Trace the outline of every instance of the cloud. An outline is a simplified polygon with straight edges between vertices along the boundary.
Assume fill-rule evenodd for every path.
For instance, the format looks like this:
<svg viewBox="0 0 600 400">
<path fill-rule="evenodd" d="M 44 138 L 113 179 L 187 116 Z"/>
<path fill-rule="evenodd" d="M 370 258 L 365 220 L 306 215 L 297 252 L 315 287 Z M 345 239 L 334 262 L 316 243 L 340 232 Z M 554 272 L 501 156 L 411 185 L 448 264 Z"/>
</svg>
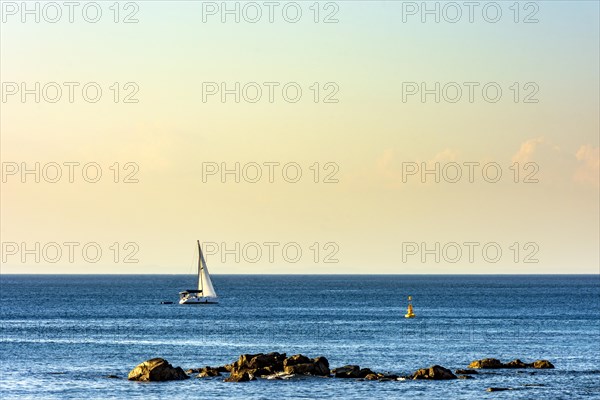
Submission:
<svg viewBox="0 0 600 400">
<path fill-rule="evenodd" d="M 520 148 L 516 154 L 512 158 L 512 162 L 516 162 L 523 163 L 532 161 L 532 159 L 538 145 L 545 143 L 545 140 L 542 136 L 537 138 L 529 139 L 521 144 Z"/>
<path fill-rule="evenodd" d="M 600 178 L 599 169 L 600 171 L 600 148 L 589 145 L 582 145 L 575 154 L 577 160 L 579 165 L 574 174 L 574 181 L 581 183 L 586 183 L 598 186 Z"/>
</svg>

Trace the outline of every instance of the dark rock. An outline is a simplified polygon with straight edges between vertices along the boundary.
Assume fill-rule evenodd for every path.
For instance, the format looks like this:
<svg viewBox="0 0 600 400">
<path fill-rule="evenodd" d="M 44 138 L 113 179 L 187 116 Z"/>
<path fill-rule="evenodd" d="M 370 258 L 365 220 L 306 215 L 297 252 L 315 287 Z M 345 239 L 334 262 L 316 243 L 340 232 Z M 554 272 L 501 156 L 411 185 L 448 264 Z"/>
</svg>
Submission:
<svg viewBox="0 0 600 400">
<path fill-rule="evenodd" d="M 329 363 L 326 357 L 321 356 L 316 358 L 312 360 L 315 367 L 315 375 L 322 376 L 329 376 L 330 374 Z"/>
<path fill-rule="evenodd" d="M 417 370 L 412 376 L 412 379 L 416 380 L 421 379 L 444 380 L 453 379 L 457 379 L 456 375 L 453 374 L 449 369 L 442 367 L 438 365 L 435 365 L 429 368 Z"/>
<path fill-rule="evenodd" d="M 107 378 L 112 379 L 120 379 L 120 377 L 116 375 L 108 375 Z"/>
<path fill-rule="evenodd" d="M 315 367 L 313 363 L 311 362 L 307 362 L 309 363 L 304 363 L 284 366 L 284 370 L 283 372 L 287 374 L 308 375 L 315 375 Z"/>
<path fill-rule="evenodd" d="M 374 374 L 376 373 L 374 372 L 368 368 L 363 368 L 359 370 L 358 374 L 359 378 L 365 378 L 367 375 Z"/>
<path fill-rule="evenodd" d="M 550 361 L 546 360 L 537 360 L 532 364 L 533 366 L 533 368 L 540 369 L 551 369 L 555 368 L 553 364 Z"/>
<path fill-rule="evenodd" d="M 479 369 L 496 369 L 503 368 L 504 364 L 497 359 L 491 358 L 487 358 L 480 360 L 476 360 L 470 363 L 468 367 L 468 368 Z"/>
<path fill-rule="evenodd" d="M 340 367 L 335 369 L 331 371 L 335 378 L 357 378 L 361 377 L 359 375 L 360 369 L 358 365 L 345 365 L 347 366 Z"/>
<path fill-rule="evenodd" d="M 311 359 L 301 354 L 297 354 L 286 358 L 283 362 L 283 367 L 296 365 L 301 364 L 313 363 Z"/>
<path fill-rule="evenodd" d="M 458 375 L 457 378 L 460 379 L 474 379 L 474 377 L 470 375 Z"/>
<path fill-rule="evenodd" d="M 488 390 L 486 391 L 490 392 L 494 392 L 501 391 L 512 390 L 511 388 L 497 387 L 490 387 L 486 389 Z"/>
<path fill-rule="evenodd" d="M 330 373 L 328 360 L 324 357 L 319 357 L 312 359 L 300 354 L 285 359 L 283 363 L 283 372 L 287 374 L 307 375 L 322 376 L 329 376 Z"/>
<path fill-rule="evenodd" d="M 265 354 L 261 353 L 257 354 L 245 354 L 240 356 L 238 360 L 229 366 L 227 365 L 221 368 L 228 369 L 231 377 L 225 380 L 239 382 L 248 380 L 244 374 L 247 373 L 249 377 L 261 377 L 273 379 L 277 379 L 280 375 L 298 375 L 329 376 L 329 365 L 328 360 L 324 357 L 319 357 L 312 359 L 300 354 L 286 357 L 286 354 L 274 353 Z"/>
<path fill-rule="evenodd" d="M 225 372 L 229 372 L 231 370 L 231 366 L 230 365 L 226 365 L 224 366 L 220 366 L 215 368 L 218 372 L 222 373 Z"/>
<path fill-rule="evenodd" d="M 129 373 L 128 378 L 129 380 L 142 381 L 164 381 L 189 379 L 189 376 L 179 367 L 173 367 L 167 360 L 160 358 L 155 358 L 146 361 L 138 365 Z"/>
<path fill-rule="evenodd" d="M 281 372 L 283 369 L 283 365 L 286 355 L 278 353 L 272 353 L 266 354 L 261 353 L 257 354 L 242 354 L 237 361 L 232 364 L 221 367 L 226 370 L 229 370 L 231 379 L 225 381 L 231 381 L 240 382 L 250 380 L 245 377 L 244 373 L 247 373 L 248 377 L 260 377 L 274 374 L 276 372 Z"/>
<path fill-rule="evenodd" d="M 460 374 L 463 375 L 474 375 L 479 373 L 475 370 L 467 369 L 458 369 L 453 372 L 458 375 Z"/>
<path fill-rule="evenodd" d="M 507 368 L 527 368 L 532 366 L 532 364 L 527 364 L 523 362 L 519 359 L 514 359 L 516 360 L 511 361 L 508 363 L 504 364 L 504 367 Z"/>
<path fill-rule="evenodd" d="M 378 380 L 382 378 L 378 374 L 372 373 L 365 376 L 364 379 L 369 380 Z"/>
<path fill-rule="evenodd" d="M 200 378 L 207 377 L 212 377 L 221 376 L 221 375 L 220 371 L 216 368 L 211 368 L 213 367 L 206 366 L 200 370 L 198 376 L 196 376 Z"/>
<path fill-rule="evenodd" d="M 253 380 L 257 379 L 254 376 L 246 371 L 242 371 L 244 372 L 232 372 L 229 377 L 224 380 L 226 382 L 244 382 Z"/>
</svg>

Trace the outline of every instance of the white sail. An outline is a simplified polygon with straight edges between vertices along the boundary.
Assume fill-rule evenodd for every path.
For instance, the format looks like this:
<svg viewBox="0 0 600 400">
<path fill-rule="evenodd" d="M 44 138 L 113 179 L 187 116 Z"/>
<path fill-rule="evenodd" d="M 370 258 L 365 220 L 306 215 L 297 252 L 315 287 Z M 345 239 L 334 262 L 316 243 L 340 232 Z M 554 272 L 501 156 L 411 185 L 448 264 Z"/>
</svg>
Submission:
<svg viewBox="0 0 600 400">
<path fill-rule="evenodd" d="M 218 297 L 214 289 L 207 267 L 202 251 L 199 243 L 199 264 L 198 285 L 198 289 L 202 291 L 202 297 Z"/>
</svg>

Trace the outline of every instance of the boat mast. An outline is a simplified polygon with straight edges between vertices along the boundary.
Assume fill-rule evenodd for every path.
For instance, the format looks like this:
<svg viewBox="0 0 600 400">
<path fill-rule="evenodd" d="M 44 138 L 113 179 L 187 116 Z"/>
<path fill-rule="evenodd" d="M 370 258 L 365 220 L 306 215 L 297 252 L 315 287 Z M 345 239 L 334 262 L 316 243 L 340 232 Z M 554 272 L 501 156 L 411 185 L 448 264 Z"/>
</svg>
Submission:
<svg viewBox="0 0 600 400">
<path fill-rule="evenodd" d="M 203 281 L 201 271 L 202 266 L 201 264 L 202 256 L 202 252 L 199 240 L 197 240 L 198 247 L 199 251 L 198 268 L 198 276 L 200 279 L 200 284 L 198 289 L 202 291 L 203 293 Z"/>
</svg>

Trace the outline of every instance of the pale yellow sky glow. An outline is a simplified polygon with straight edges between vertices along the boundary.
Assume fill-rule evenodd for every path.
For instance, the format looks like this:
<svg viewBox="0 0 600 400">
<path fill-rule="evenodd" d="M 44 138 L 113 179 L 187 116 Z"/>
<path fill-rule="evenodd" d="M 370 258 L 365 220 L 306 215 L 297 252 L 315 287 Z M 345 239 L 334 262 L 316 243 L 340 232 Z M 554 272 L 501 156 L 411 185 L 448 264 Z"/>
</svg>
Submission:
<svg viewBox="0 0 600 400">
<path fill-rule="evenodd" d="M 214 2 L 140 1 L 135 9 L 121 9 L 117 23 L 110 2 L 101 2 L 102 19 L 92 24 L 75 12 L 75 23 L 21 20 L 20 10 L 3 8 L 0 43 L 2 189 L 1 194 L 2 273 L 191 273 L 196 239 L 204 243 L 212 274 L 297 273 L 480 274 L 507 273 L 599 273 L 599 30 L 597 2 L 538 2 L 537 23 L 523 23 L 527 9 L 516 17 L 506 5 L 500 21 L 492 24 L 475 12 L 475 22 L 421 21 L 420 14 L 412 15 L 399 2 L 351 1 L 320 3 L 318 17 L 310 7 L 313 2 L 299 2 L 303 18 L 292 24 L 275 12 L 275 23 L 221 20 L 221 12 L 211 8 Z M 91 102 L 98 87 L 103 91 L 97 102 Z M 137 23 L 122 23 L 130 13 Z"/>
</svg>

